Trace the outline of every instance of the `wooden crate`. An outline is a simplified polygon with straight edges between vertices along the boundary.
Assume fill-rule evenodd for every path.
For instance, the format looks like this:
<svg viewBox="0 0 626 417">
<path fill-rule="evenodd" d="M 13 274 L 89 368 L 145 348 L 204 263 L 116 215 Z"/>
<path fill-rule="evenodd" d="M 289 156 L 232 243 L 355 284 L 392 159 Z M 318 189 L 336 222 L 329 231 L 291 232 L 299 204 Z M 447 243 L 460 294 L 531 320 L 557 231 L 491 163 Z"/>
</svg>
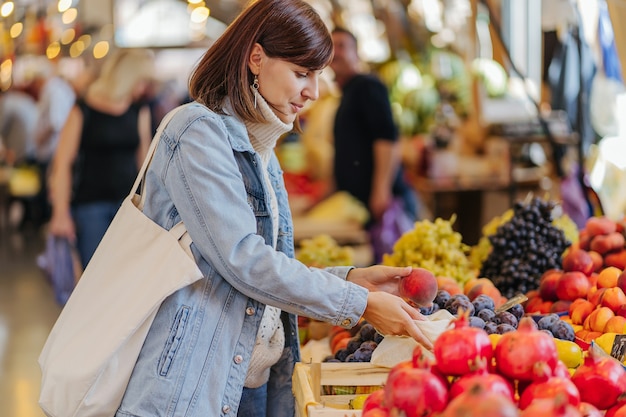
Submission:
<svg viewBox="0 0 626 417">
<path fill-rule="evenodd" d="M 293 378 L 293 387 L 296 400 L 296 417 L 361 417 L 361 410 L 350 410 L 349 405 L 350 401 L 358 395 L 368 393 L 383 386 L 390 370 L 389 368 L 375 366 L 368 363 L 314 363 L 310 364 L 298 363 L 295 368 Z"/>
</svg>

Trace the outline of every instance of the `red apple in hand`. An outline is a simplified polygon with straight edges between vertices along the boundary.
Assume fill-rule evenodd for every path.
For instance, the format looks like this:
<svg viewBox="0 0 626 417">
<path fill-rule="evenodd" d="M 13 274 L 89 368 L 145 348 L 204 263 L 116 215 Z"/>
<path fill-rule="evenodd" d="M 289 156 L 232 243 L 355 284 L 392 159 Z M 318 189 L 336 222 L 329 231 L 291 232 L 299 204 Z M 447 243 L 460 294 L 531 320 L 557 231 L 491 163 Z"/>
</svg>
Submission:
<svg viewBox="0 0 626 417">
<path fill-rule="evenodd" d="M 399 292 L 400 296 L 420 307 L 427 307 L 431 305 L 437 294 L 438 290 L 437 280 L 433 273 L 425 268 L 414 267 L 413 268 L 410 274 L 400 279 L 399 284 Z"/>
</svg>

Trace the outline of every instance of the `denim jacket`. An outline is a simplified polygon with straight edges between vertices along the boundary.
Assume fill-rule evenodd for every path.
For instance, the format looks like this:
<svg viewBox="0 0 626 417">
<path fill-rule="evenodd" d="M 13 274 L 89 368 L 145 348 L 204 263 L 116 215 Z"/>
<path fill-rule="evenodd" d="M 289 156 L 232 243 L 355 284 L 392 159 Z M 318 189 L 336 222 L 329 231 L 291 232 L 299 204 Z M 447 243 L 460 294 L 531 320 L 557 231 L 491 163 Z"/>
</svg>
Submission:
<svg viewBox="0 0 626 417">
<path fill-rule="evenodd" d="M 345 327 L 355 326 L 366 307 L 367 290 L 345 280 L 349 267 L 323 269 L 309 268 L 294 259 L 293 226 L 281 169 L 274 155 L 269 165 L 269 174 L 279 205 L 279 238 L 274 249 L 269 193 L 263 180 L 260 157 L 253 149 L 243 123 L 235 117 L 217 114 L 197 103 L 192 103 L 177 112 L 164 130 L 146 175 L 144 213 L 167 230 L 183 220 L 193 242 L 191 250 L 205 278 L 174 293 L 161 305 L 143 346 L 116 417 L 195 417 L 236 416 L 243 386 L 260 321 L 266 304 L 279 307 L 283 312 L 286 336 L 286 348 L 280 361 L 272 368 L 268 388 L 268 416 L 294 416 L 294 407 L 291 382 L 294 361 L 300 360 L 296 315 L 302 315 Z"/>
</svg>

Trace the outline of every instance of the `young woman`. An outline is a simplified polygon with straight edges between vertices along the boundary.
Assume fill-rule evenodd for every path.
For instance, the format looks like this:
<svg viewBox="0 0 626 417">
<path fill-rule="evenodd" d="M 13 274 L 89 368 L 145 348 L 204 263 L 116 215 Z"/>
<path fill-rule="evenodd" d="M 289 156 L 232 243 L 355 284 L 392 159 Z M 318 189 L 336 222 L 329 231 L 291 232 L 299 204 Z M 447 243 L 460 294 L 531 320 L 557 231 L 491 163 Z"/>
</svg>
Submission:
<svg viewBox="0 0 626 417">
<path fill-rule="evenodd" d="M 395 294 L 398 279 L 410 273 L 410 268 L 383 267 L 311 269 L 294 259 L 293 227 L 281 170 L 273 151 L 278 137 L 292 129 L 305 103 L 318 97 L 318 76 L 331 59 L 333 45 L 324 23 L 309 4 L 301 0 L 258 0 L 249 5 L 205 54 L 190 78 L 190 92 L 194 102 L 179 110 L 165 128 L 146 176 L 144 212 L 166 230 L 182 220 L 193 240 L 192 251 L 205 278 L 169 297 L 161 306 L 142 349 L 117 416 L 196 416 L 294 416 L 294 402 L 291 385 L 293 364 L 300 359 L 295 315 L 303 315 L 350 328 L 363 318 L 384 334 L 409 335 L 428 345 L 414 321 L 424 318 Z"/>
</svg>

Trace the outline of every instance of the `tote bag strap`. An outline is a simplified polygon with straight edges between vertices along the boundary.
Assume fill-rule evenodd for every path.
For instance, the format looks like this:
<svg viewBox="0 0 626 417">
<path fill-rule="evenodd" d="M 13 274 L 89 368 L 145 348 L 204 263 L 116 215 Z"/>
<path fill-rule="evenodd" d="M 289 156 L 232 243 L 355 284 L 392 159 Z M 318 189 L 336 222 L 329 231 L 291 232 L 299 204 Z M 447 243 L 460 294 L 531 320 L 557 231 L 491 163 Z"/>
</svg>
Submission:
<svg viewBox="0 0 626 417">
<path fill-rule="evenodd" d="M 131 189 L 129 197 L 132 199 L 137 193 L 137 189 L 140 197 L 137 206 L 142 211 L 145 199 L 144 186 L 145 182 L 144 180 L 147 169 L 153 157 L 159 142 L 160 142 L 160 138 L 163 131 L 169 122 L 178 111 L 193 103 L 186 103 L 175 108 L 170 111 L 163 117 L 153 138 L 150 144 L 147 154 L 139 171 L 136 179 Z"/>
</svg>

